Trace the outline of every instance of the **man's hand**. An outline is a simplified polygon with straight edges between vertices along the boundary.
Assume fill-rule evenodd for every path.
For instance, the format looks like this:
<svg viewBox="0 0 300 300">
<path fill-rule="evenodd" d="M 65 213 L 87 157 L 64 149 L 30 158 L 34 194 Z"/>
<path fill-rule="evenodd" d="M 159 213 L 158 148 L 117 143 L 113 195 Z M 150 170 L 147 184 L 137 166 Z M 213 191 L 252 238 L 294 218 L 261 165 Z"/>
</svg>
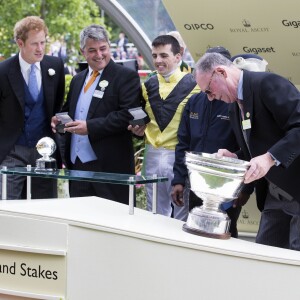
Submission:
<svg viewBox="0 0 300 300">
<path fill-rule="evenodd" d="M 180 184 L 178 184 L 174 186 L 173 187 L 171 195 L 174 203 L 178 206 L 184 206 L 183 194 L 184 186 Z"/>
<path fill-rule="evenodd" d="M 219 149 L 217 153 L 216 154 L 217 158 L 218 156 L 219 158 L 224 156 L 227 157 L 237 158 L 237 155 L 234 153 L 233 153 L 226 149 Z"/>
<path fill-rule="evenodd" d="M 241 192 L 238 197 L 238 198 L 234 200 L 233 207 L 243 206 L 247 203 L 249 198 L 250 198 L 250 194 L 242 192 Z"/>
<path fill-rule="evenodd" d="M 265 153 L 265 154 L 255 157 L 250 160 L 250 167 L 246 173 L 244 183 L 249 183 L 253 181 L 257 180 L 265 176 L 270 169 L 271 167 L 275 165 L 275 161 L 274 161 L 269 153 Z"/>
<path fill-rule="evenodd" d="M 134 126 L 130 125 L 126 128 L 131 131 L 132 131 L 132 133 L 138 136 L 143 136 L 146 128 L 146 125 L 140 126 L 138 125 Z"/>
<path fill-rule="evenodd" d="M 55 116 L 53 116 L 51 120 L 51 126 L 53 133 L 56 133 L 56 126 L 59 122 L 58 118 Z"/>
<path fill-rule="evenodd" d="M 65 124 L 65 132 L 68 132 L 80 135 L 87 135 L 88 133 L 86 121 L 78 120 L 75 121 L 69 122 Z"/>
</svg>

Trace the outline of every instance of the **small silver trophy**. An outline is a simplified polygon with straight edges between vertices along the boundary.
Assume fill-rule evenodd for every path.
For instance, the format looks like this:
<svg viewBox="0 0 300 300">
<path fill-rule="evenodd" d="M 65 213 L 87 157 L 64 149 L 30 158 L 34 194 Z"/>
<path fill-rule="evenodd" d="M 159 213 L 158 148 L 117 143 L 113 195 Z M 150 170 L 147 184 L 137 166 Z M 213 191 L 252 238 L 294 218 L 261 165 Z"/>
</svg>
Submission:
<svg viewBox="0 0 300 300">
<path fill-rule="evenodd" d="M 197 196 L 203 200 L 203 205 L 192 209 L 189 214 L 187 221 L 183 226 L 183 230 L 191 233 L 203 236 L 222 239 L 226 239 L 230 238 L 229 228 L 230 226 L 230 219 L 225 211 L 220 209 L 221 203 L 229 202 L 237 198 L 242 188 L 245 174 L 249 167 L 249 162 L 233 158 L 225 157 L 217 158 L 216 154 L 212 154 L 197 152 L 186 152 L 185 157 L 185 162 L 188 170 L 191 189 Z"/>
<path fill-rule="evenodd" d="M 54 153 L 56 149 L 56 145 L 53 139 L 49 137 L 43 137 L 45 138 L 40 139 L 37 144 L 36 146 L 38 153 L 43 156 L 42 157 L 36 160 L 36 171 L 53 171 L 57 169 L 57 167 L 56 160 L 50 156 Z"/>
</svg>

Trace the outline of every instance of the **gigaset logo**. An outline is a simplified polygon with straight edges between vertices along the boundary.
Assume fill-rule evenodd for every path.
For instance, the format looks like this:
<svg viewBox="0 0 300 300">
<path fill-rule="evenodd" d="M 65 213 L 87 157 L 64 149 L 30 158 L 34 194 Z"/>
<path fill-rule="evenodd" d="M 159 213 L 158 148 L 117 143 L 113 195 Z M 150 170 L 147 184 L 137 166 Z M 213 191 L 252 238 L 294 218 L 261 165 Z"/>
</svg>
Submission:
<svg viewBox="0 0 300 300">
<path fill-rule="evenodd" d="M 208 23 L 209 24 L 205 24 L 201 23 L 203 24 L 184 24 L 184 28 L 187 30 L 201 30 L 199 29 L 206 30 L 213 30 L 214 28 L 214 26 L 213 25 Z"/>
<path fill-rule="evenodd" d="M 287 27 L 291 27 L 298 28 L 300 27 L 300 21 L 296 21 L 282 20 L 282 24 Z"/>
<path fill-rule="evenodd" d="M 259 54 L 260 53 L 269 53 L 274 52 L 274 53 L 276 52 L 273 47 L 261 48 L 251 48 L 246 46 L 244 47 L 243 48 L 244 52 L 249 53 Z"/>
</svg>

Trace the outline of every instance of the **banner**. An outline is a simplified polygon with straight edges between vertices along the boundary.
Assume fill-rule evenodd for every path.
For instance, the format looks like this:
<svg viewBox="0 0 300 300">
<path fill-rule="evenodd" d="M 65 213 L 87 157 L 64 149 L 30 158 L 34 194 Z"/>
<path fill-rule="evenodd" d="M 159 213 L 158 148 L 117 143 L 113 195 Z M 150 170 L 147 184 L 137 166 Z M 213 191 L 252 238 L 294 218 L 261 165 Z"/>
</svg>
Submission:
<svg viewBox="0 0 300 300">
<path fill-rule="evenodd" d="M 0 249 L 0 294 L 5 290 L 9 290 L 17 292 L 21 294 L 24 293 L 48 295 L 56 296 L 59 295 L 63 300 L 66 290 L 66 257 L 64 256 L 43 254 L 6 250 Z"/>
<path fill-rule="evenodd" d="M 211 1 L 203 0 L 188 0 L 184 1 L 174 0 L 162 0 L 177 29 L 181 34 L 195 62 L 202 56 L 209 47 L 222 46 L 226 48 L 231 52 L 232 56 L 243 53 L 249 53 L 256 54 L 264 58 L 268 63 L 268 71 L 276 73 L 288 79 L 300 88 L 300 17 L 299 13 L 300 9 L 300 2 L 293 0 L 280 1 L 266 0 L 262 1 L 255 0 L 251 1 L 235 0 L 226 1 L 220 0 Z"/>
</svg>

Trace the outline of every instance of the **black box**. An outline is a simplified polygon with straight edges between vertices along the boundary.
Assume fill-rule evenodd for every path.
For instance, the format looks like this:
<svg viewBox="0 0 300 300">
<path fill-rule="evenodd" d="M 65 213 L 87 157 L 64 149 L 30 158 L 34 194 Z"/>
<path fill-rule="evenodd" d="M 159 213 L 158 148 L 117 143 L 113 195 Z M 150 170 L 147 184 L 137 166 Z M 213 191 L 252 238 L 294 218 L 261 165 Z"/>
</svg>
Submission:
<svg viewBox="0 0 300 300">
<path fill-rule="evenodd" d="M 142 107 L 136 107 L 138 108 L 133 108 L 128 110 L 129 112 L 133 117 L 133 119 L 129 121 L 129 124 L 133 126 L 139 125 L 140 126 L 145 125 L 150 122 L 150 119 L 148 115 L 144 110 Z"/>
</svg>

